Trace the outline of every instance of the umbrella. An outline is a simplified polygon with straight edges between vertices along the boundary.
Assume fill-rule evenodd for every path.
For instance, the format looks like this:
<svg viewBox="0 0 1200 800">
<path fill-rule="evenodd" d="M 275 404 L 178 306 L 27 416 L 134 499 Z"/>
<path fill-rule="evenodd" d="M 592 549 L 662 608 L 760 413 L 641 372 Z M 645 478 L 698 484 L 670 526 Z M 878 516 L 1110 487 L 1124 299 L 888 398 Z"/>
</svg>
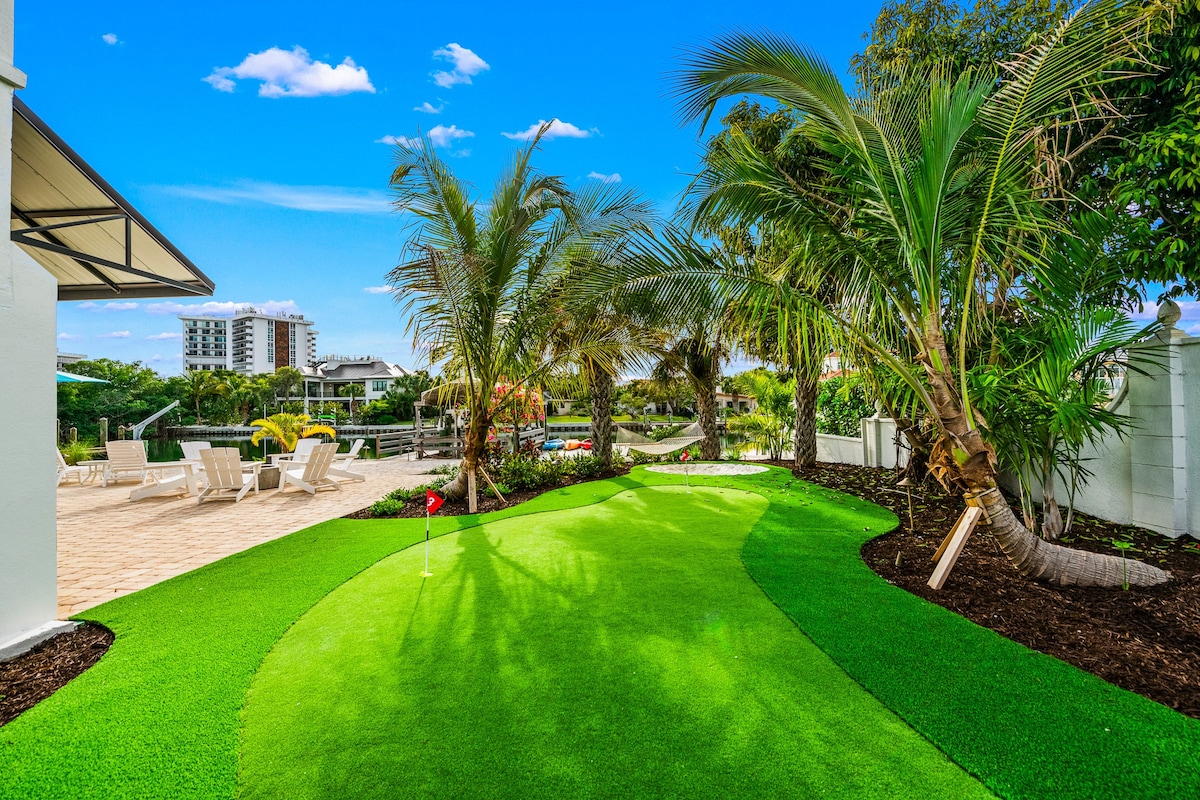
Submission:
<svg viewBox="0 0 1200 800">
<path fill-rule="evenodd" d="M 56 383 L 109 383 L 109 381 L 60 371 L 57 371 Z"/>
</svg>

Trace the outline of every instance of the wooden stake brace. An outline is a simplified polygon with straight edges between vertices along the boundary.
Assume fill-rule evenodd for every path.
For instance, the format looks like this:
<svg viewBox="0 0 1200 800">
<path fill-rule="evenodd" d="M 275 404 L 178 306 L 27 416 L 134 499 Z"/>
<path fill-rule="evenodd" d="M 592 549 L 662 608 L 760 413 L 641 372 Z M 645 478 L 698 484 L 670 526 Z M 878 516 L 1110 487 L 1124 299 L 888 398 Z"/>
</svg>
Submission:
<svg viewBox="0 0 1200 800">
<path fill-rule="evenodd" d="M 506 500 L 495 485 L 486 471 L 481 466 L 477 468 L 479 472 L 483 476 L 489 487 L 490 487 L 502 504 L 507 504 Z"/>
<path fill-rule="evenodd" d="M 951 532 L 942 543 L 932 558 L 938 564 L 927 583 L 933 590 L 940 590 L 948 577 L 974 528 L 983 514 L 983 508 L 971 504 L 962 514 Z"/>
</svg>

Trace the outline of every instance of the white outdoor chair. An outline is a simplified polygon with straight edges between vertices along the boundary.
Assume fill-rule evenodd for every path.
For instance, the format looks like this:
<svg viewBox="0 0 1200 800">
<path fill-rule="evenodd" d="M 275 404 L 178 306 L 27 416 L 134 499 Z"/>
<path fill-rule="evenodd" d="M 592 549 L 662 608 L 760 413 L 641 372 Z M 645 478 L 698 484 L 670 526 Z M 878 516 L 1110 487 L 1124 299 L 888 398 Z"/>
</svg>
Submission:
<svg viewBox="0 0 1200 800">
<path fill-rule="evenodd" d="M 270 457 L 271 463 L 278 464 L 282 467 L 285 463 L 299 464 L 307 461 L 313 449 L 322 443 L 320 439 L 316 438 L 305 438 L 298 440 L 295 449 L 290 453 L 272 454 Z"/>
<path fill-rule="evenodd" d="M 200 455 L 207 484 L 198 497 L 198 504 L 207 499 L 232 499 L 235 503 L 241 500 L 252 487 L 257 495 L 259 490 L 258 481 L 261 462 L 244 463 L 240 461 L 240 451 L 236 448 L 208 448 L 200 448 Z M 248 473 L 242 470 L 249 468 Z"/>
<path fill-rule="evenodd" d="M 366 481 L 366 475 L 351 471 L 352 464 L 358 460 L 358 454 L 366 441 L 360 438 L 354 442 L 348 453 L 336 455 L 327 475 L 347 481 Z"/>
<path fill-rule="evenodd" d="M 84 478 L 90 471 L 88 467 L 75 465 L 68 465 L 65 460 L 61 452 L 55 447 L 55 453 L 57 457 L 57 477 L 56 486 L 61 484 L 66 477 L 73 475 L 77 477 L 79 485 L 83 484 Z"/>
<path fill-rule="evenodd" d="M 102 486 L 106 487 L 109 482 L 117 482 L 126 477 L 134 477 L 141 483 L 146 482 L 148 459 L 144 440 L 113 440 L 105 443 L 109 463 L 105 466 L 102 478 Z"/>
<path fill-rule="evenodd" d="M 211 444 L 207 441 L 181 441 L 180 444 L 183 454 L 183 459 L 191 461 L 201 462 L 201 450 L 211 449 Z"/>
<path fill-rule="evenodd" d="M 329 475 L 331 465 L 336 455 L 339 446 L 337 442 L 320 444 L 313 448 L 306 462 L 298 463 L 280 462 L 280 483 L 279 492 L 284 492 L 289 484 L 302 489 L 310 494 L 314 494 L 319 488 L 329 488 L 340 490 L 339 482 Z"/>
</svg>

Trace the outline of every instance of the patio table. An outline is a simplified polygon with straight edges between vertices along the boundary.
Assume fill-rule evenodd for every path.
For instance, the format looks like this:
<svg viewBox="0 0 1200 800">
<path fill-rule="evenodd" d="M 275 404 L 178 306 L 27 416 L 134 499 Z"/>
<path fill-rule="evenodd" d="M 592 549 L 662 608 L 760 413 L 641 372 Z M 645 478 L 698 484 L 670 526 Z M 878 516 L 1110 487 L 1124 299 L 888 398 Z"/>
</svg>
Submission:
<svg viewBox="0 0 1200 800">
<path fill-rule="evenodd" d="M 96 478 L 102 476 L 104 471 L 107 467 L 108 461 L 103 459 L 98 460 L 85 460 L 76 462 L 76 466 L 88 467 L 88 471 L 82 482 L 93 483 Z"/>
<path fill-rule="evenodd" d="M 151 462 L 145 466 L 146 476 L 149 481 L 131 491 L 130 500 L 135 501 L 173 491 L 184 490 L 187 496 L 197 496 L 199 491 L 194 462 L 185 460 L 171 462 Z M 182 471 L 181 475 L 164 478 L 162 473 L 174 470 Z"/>
</svg>

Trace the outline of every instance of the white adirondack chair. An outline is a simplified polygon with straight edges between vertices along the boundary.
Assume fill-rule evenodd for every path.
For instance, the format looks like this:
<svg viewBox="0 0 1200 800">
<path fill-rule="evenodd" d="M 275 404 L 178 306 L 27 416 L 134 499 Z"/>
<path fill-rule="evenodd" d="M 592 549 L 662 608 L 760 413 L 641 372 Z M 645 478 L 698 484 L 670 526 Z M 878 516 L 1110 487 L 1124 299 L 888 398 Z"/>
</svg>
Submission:
<svg viewBox="0 0 1200 800">
<path fill-rule="evenodd" d="M 252 487 L 257 495 L 259 488 L 258 483 L 260 462 L 244 463 L 240 461 L 240 451 L 236 448 L 215 448 L 210 447 L 199 449 L 207 485 L 198 497 L 198 504 L 207 499 L 232 499 L 235 503 L 241 500 Z"/>
<path fill-rule="evenodd" d="M 180 446 L 182 450 L 184 460 L 201 462 L 201 451 L 207 449 L 211 449 L 211 442 L 203 441 L 181 441 Z"/>
<path fill-rule="evenodd" d="M 348 453 L 337 455 L 328 471 L 328 476 L 348 481 L 366 481 L 366 475 L 351 471 L 352 464 L 358 460 L 358 455 L 366 440 L 359 438 L 353 444 Z"/>
<path fill-rule="evenodd" d="M 106 443 L 108 462 L 104 469 L 101 486 L 106 486 L 110 481 L 115 483 L 127 477 L 133 477 L 142 483 L 146 482 L 148 459 L 144 440 L 113 440 Z"/>
<path fill-rule="evenodd" d="M 270 457 L 272 463 L 278 463 L 281 467 L 286 463 L 298 464 L 307 461 L 313 449 L 322 443 L 319 438 L 309 438 L 299 439 L 294 450 L 290 453 L 272 454 Z"/>
<path fill-rule="evenodd" d="M 56 486 L 61 484 L 66 477 L 73 475 L 77 477 L 79 485 L 83 485 L 84 476 L 89 473 L 88 467 L 75 465 L 68 465 L 59 450 L 55 447 L 55 452 L 57 459 L 57 477 Z"/>
<path fill-rule="evenodd" d="M 331 465 L 336 455 L 339 446 L 337 442 L 320 444 L 313 448 L 307 460 L 301 463 L 280 462 L 280 492 L 284 492 L 289 484 L 302 489 L 311 495 L 321 488 L 329 488 L 340 490 L 339 482 L 329 475 Z"/>
</svg>

